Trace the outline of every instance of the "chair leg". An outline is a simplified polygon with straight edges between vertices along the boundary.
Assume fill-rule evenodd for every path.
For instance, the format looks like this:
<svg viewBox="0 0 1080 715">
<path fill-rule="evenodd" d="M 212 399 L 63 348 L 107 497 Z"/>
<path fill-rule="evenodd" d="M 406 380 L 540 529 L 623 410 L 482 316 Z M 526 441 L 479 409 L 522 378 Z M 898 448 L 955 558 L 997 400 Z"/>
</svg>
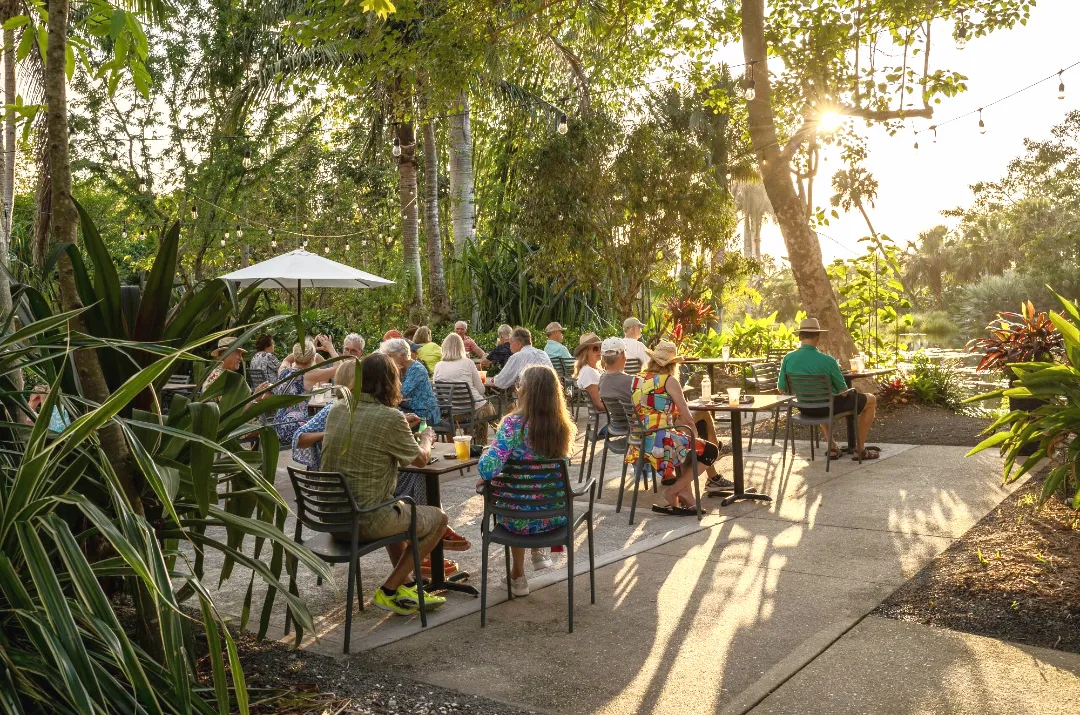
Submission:
<svg viewBox="0 0 1080 715">
<path fill-rule="evenodd" d="M 486 609 L 488 578 L 488 553 L 489 543 L 485 537 L 482 541 L 482 559 L 481 582 L 481 591 L 480 596 L 481 610 L 480 619 L 482 628 L 486 626 Z"/>
<path fill-rule="evenodd" d="M 772 446 L 775 446 L 775 441 L 777 436 L 779 421 L 780 411 L 778 405 L 774 410 L 773 417 L 774 426 L 773 430 L 772 439 Z"/>
<path fill-rule="evenodd" d="M 606 458 L 609 447 L 609 437 L 605 436 L 604 445 L 602 449 L 602 457 L 597 485 L 597 497 L 598 499 L 602 497 L 602 490 L 604 482 L 606 469 Z M 591 463 L 590 465 L 589 478 L 591 478 Z"/>
<path fill-rule="evenodd" d="M 658 475 L 655 469 L 649 464 L 649 470 L 652 476 L 652 490 L 654 494 L 658 492 Z"/>
<path fill-rule="evenodd" d="M 365 609 L 362 582 L 362 570 L 360 567 L 359 562 L 357 562 L 356 575 L 356 584 L 357 600 L 360 611 L 363 612 Z"/>
<path fill-rule="evenodd" d="M 591 604 L 595 604 L 595 564 L 593 534 L 593 516 L 591 508 L 586 518 L 587 524 L 587 534 L 589 553 L 589 568 L 590 584 Z"/>
<path fill-rule="evenodd" d="M 286 557 L 286 568 L 289 574 L 289 592 L 292 593 L 296 592 L 295 579 L 295 575 L 298 565 L 296 557 Z M 291 610 L 286 603 L 286 611 L 284 629 L 283 635 L 288 635 L 291 629 Z"/>
<path fill-rule="evenodd" d="M 351 556 L 349 568 L 349 581 L 347 589 L 346 611 L 343 653 L 349 653 L 353 604 L 353 600 L 355 581 L 354 573 L 358 566 L 358 558 L 354 552 Z"/>
<path fill-rule="evenodd" d="M 629 524 L 633 525 L 635 516 L 639 490 L 638 485 L 642 475 L 645 471 L 646 467 L 642 465 L 635 465 L 633 487 Z"/>
<path fill-rule="evenodd" d="M 570 532 L 566 543 L 567 563 L 568 600 L 569 622 L 569 633 L 573 633 L 574 599 L 574 582 L 575 578 L 574 565 L 574 542 L 573 533 Z"/>
<path fill-rule="evenodd" d="M 810 433 L 810 437 L 811 461 L 813 462 L 815 459 L 815 443 L 816 431 L 813 425 L 809 426 Z"/>
<path fill-rule="evenodd" d="M 411 547 L 414 563 L 414 574 L 416 581 L 416 586 L 422 627 L 427 627 L 427 617 L 424 590 L 424 583 L 421 568 L 421 562 L 418 545 L 418 538 L 411 540 Z"/>
<path fill-rule="evenodd" d="M 752 451 L 752 447 L 754 435 L 756 424 L 756 419 L 757 413 L 756 411 L 752 413 L 752 417 L 750 435 L 748 441 L 747 452 Z"/>
<path fill-rule="evenodd" d="M 510 547 L 504 544 L 504 551 L 505 565 L 508 600 L 513 600 L 511 570 L 511 562 L 512 564 Z"/>
<path fill-rule="evenodd" d="M 792 443 L 793 463 L 795 457 L 793 439 L 793 428 L 790 416 L 788 412 L 786 423 L 782 456 L 782 471 L 786 465 L 786 457 L 789 441 Z"/>
<path fill-rule="evenodd" d="M 831 443 L 834 439 L 835 434 L 833 430 L 834 425 L 832 421 L 830 421 L 829 426 L 829 438 L 827 441 L 830 443 L 826 445 L 826 473 L 830 472 L 829 471 L 831 459 Z"/>
<path fill-rule="evenodd" d="M 616 513 L 621 512 L 623 497 L 625 489 L 626 477 L 628 469 L 628 464 L 624 458 L 622 461 L 622 465 L 620 482 L 616 508 Z"/>
<path fill-rule="evenodd" d="M 579 471 L 579 477 L 578 482 L 581 483 L 583 481 L 585 472 L 585 463 L 589 446 L 590 434 L 592 430 L 592 426 L 591 423 L 587 425 L 582 447 Z"/>
</svg>

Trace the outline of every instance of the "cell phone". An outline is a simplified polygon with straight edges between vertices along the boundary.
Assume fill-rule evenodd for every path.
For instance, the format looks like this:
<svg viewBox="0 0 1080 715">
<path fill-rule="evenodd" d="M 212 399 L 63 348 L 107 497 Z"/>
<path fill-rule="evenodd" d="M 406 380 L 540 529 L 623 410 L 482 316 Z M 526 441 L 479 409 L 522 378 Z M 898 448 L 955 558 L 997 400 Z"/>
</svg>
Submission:
<svg viewBox="0 0 1080 715">
<path fill-rule="evenodd" d="M 441 458 L 442 457 L 436 455 L 432 455 L 429 459 L 428 463 L 429 465 L 434 463 L 440 460 Z"/>
</svg>

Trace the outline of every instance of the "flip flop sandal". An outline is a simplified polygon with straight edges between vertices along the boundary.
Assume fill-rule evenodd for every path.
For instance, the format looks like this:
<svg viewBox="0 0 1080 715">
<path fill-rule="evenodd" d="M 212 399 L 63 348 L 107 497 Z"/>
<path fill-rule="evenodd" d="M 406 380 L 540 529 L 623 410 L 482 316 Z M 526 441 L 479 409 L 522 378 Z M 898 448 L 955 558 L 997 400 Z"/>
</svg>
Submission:
<svg viewBox="0 0 1080 715">
<path fill-rule="evenodd" d="M 868 445 L 864 447 L 864 450 L 873 452 L 877 452 L 880 453 L 881 451 L 880 447 L 872 445 Z"/>
<path fill-rule="evenodd" d="M 880 459 L 880 450 L 876 451 L 868 448 L 862 451 L 861 458 L 863 461 Z M 852 460 L 859 460 L 861 456 L 857 453 L 852 455 Z"/>
<path fill-rule="evenodd" d="M 470 549 L 472 545 L 470 541 L 447 526 L 442 542 L 444 550 L 451 551 L 466 551 Z"/>
<path fill-rule="evenodd" d="M 828 455 L 830 460 L 836 460 L 840 459 L 843 452 L 842 450 L 828 450 Z"/>
<path fill-rule="evenodd" d="M 697 511 L 696 507 L 674 506 L 672 509 L 675 515 L 682 516 L 697 516 Z"/>
<path fill-rule="evenodd" d="M 456 561 L 449 559 L 444 559 L 444 578 L 448 578 L 458 572 L 461 569 Z M 430 557 L 422 562 L 421 567 L 421 574 L 424 579 L 432 579 Z"/>
<path fill-rule="evenodd" d="M 688 509 L 682 507 L 671 505 L 654 505 L 651 507 L 654 512 L 671 516 L 685 516 L 696 515 L 696 510 Z"/>
</svg>

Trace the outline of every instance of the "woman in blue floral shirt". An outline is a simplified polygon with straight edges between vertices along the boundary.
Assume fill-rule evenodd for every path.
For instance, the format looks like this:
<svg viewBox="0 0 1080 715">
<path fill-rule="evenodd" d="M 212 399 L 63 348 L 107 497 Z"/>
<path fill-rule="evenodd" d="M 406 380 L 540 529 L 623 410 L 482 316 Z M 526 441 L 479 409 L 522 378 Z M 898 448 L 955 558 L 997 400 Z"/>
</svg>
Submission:
<svg viewBox="0 0 1080 715">
<path fill-rule="evenodd" d="M 429 374 L 423 363 L 413 359 L 410 342 L 401 338 L 392 338 L 381 344 L 380 351 L 390 357 L 398 367 L 401 383 L 402 402 L 399 406 L 403 411 L 414 413 L 420 417 L 430 426 L 434 426 L 441 421 L 441 412 L 432 387 Z"/>
<path fill-rule="evenodd" d="M 518 408 L 502 420 L 493 440 L 479 461 L 478 470 L 484 481 L 491 481 L 498 499 L 501 470 L 508 460 L 536 460 L 562 458 L 570 456 L 575 432 L 575 425 L 567 409 L 557 375 L 551 367 L 535 365 L 526 368 L 518 377 Z M 557 509 L 563 504 L 532 507 L 521 506 L 522 518 L 497 517 L 499 525 L 511 532 L 519 534 L 534 534 L 547 532 L 566 526 L 566 517 L 530 519 L 526 516 L 529 511 Z M 512 548 L 511 587 L 515 595 L 528 595 L 529 589 L 524 572 L 524 549 Z M 566 488 L 556 474 L 534 475 L 536 490 L 553 486 Z M 551 561 L 542 550 L 533 550 L 533 563 L 539 568 L 551 566 Z M 565 496 L 565 491 L 559 491 L 558 496 Z"/>
</svg>

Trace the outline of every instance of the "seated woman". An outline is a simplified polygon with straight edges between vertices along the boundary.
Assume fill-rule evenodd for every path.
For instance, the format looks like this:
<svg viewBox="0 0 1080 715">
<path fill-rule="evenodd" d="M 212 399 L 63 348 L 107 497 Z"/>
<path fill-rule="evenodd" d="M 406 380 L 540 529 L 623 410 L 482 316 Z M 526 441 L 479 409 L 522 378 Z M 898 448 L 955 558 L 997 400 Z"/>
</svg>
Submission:
<svg viewBox="0 0 1080 715">
<path fill-rule="evenodd" d="M 519 377 L 517 409 L 503 419 L 492 442 L 479 461 L 478 470 L 483 481 L 491 481 L 498 498 L 499 477 L 507 460 L 531 460 L 568 457 L 571 453 L 575 431 L 575 425 L 567 409 L 558 378 L 552 367 L 533 365 L 524 369 Z M 548 532 L 566 525 L 565 517 L 530 519 L 526 516 L 531 509 L 522 506 L 522 518 L 498 517 L 498 523 L 509 531 L 519 534 L 534 534 Z M 529 586 L 524 571 L 524 549 L 512 547 L 511 583 L 506 586 L 516 596 L 529 595 Z M 533 561 L 550 564 L 550 559 L 539 549 L 533 549 Z M 539 485 L 551 485 L 552 475 L 534 475 Z M 557 508 L 557 504 L 531 510 Z M 568 487 L 559 481 L 555 486 Z"/>
<path fill-rule="evenodd" d="M 432 341 L 432 334 L 430 328 L 426 326 L 421 326 L 416 331 L 412 341 L 420 346 L 416 352 L 418 359 L 424 363 L 429 373 L 433 374 L 435 368 L 441 357 L 441 349 L 439 345 Z"/>
<path fill-rule="evenodd" d="M 413 359 L 410 343 L 402 338 L 393 338 L 382 343 L 379 351 L 387 355 L 396 364 L 401 380 L 401 410 L 416 414 L 430 426 L 438 424 L 441 419 L 441 412 L 433 391 L 427 370 L 423 363 Z"/>
<path fill-rule="evenodd" d="M 601 355 L 601 341 L 595 333 L 589 332 L 580 336 L 578 344 L 574 352 L 575 363 L 573 376 L 579 389 L 584 390 L 589 397 L 592 405 L 596 410 L 602 412 L 606 410 L 599 393 L 600 372 L 597 368 Z"/>
<path fill-rule="evenodd" d="M 302 372 L 315 364 L 316 354 L 314 341 L 306 338 L 303 347 L 298 343 L 294 345 L 289 365 L 283 365 L 278 380 L 284 380 L 273 389 L 273 394 L 284 395 L 300 395 L 310 392 L 317 384 L 331 380 L 336 369 L 336 364 L 323 368 L 318 368 Z M 297 404 L 279 409 L 274 418 L 274 428 L 283 444 L 291 443 L 296 432 L 303 423 L 308 422 L 307 399 Z M 338 353 L 334 350 L 331 355 L 335 357 Z"/>
<path fill-rule="evenodd" d="M 474 362 L 466 354 L 463 340 L 458 334 L 452 332 L 444 339 L 441 350 L 441 361 L 436 365 L 433 379 L 435 383 L 458 382 L 468 384 L 476 409 L 477 420 L 493 416 L 495 412 L 494 408 L 485 397 L 485 385 Z M 474 442 L 484 445 L 487 441 L 487 423 L 483 422 L 477 429 L 477 434 L 473 435 Z"/>
<path fill-rule="evenodd" d="M 644 459 L 653 467 L 660 478 L 666 505 L 653 505 L 653 510 L 665 514 L 685 516 L 697 515 L 696 503 L 691 486 L 694 474 L 688 436 L 681 432 L 663 429 L 681 422 L 688 423 L 691 419 L 691 412 L 685 400 L 678 377 L 678 366 L 680 361 L 674 344 L 663 340 L 649 353 L 650 359 L 640 375 L 633 379 L 632 402 L 646 429 L 660 429 L 643 440 Z M 718 445 L 697 438 L 697 464 L 702 468 L 711 466 L 719 455 Z M 639 449 L 631 444 L 625 459 L 632 467 L 639 458 Z"/>
<path fill-rule="evenodd" d="M 256 353 L 251 357 L 249 370 L 259 376 L 260 381 L 271 380 L 279 374 L 281 364 L 275 353 L 275 345 L 273 337 L 268 334 L 261 334 L 256 341 Z"/>
</svg>

